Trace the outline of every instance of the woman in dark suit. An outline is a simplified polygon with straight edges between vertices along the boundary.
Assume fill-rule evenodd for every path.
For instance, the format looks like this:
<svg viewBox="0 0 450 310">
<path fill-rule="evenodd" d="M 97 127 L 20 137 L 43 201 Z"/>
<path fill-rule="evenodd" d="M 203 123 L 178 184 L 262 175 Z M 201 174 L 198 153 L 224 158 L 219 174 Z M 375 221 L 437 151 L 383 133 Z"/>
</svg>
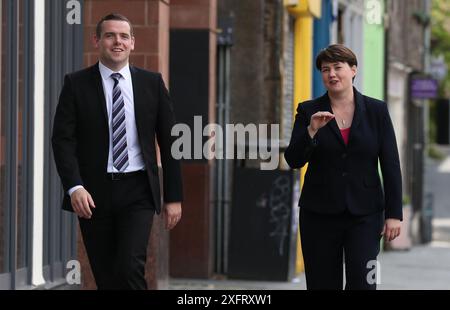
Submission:
<svg viewBox="0 0 450 310">
<path fill-rule="evenodd" d="M 298 107 L 294 126 L 290 143 L 285 153 L 285 159 L 291 168 L 301 168 L 308 162 L 308 166 L 299 203 L 300 209 L 300 230 L 307 285 L 307 289 L 343 289 L 343 263 L 345 262 L 346 289 L 376 289 L 376 275 L 380 267 L 376 261 L 380 248 L 380 239 L 383 234 L 388 242 L 399 236 L 402 218 L 402 196 L 400 164 L 393 126 L 385 102 L 362 95 L 353 86 L 353 80 L 357 72 L 357 59 L 353 52 L 345 46 L 336 44 L 321 51 L 316 59 L 316 68 L 321 71 L 323 82 L 328 91 L 322 97 L 302 103 Z M 380 163 L 383 180 L 383 187 L 379 179 L 378 163 Z"/>
</svg>

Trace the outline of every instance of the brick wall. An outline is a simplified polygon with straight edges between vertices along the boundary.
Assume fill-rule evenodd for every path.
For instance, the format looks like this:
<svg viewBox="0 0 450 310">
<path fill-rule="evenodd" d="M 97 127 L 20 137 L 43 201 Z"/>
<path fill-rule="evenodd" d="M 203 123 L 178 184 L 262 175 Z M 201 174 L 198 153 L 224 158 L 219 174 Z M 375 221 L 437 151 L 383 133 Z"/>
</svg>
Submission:
<svg viewBox="0 0 450 310">
<path fill-rule="evenodd" d="M 84 8 L 84 26 L 85 24 L 84 44 L 85 48 L 84 59 L 85 66 L 93 64 L 97 61 L 97 54 L 93 44 L 93 37 L 97 22 L 104 16 L 110 13 L 119 13 L 124 15 L 132 22 L 136 41 L 135 48 L 130 57 L 130 63 L 136 66 L 148 69 L 154 71 L 162 72 L 167 82 L 168 66 L 168 50 L 169 0 L 164 0 L 86 0 Z"/>
</svg>

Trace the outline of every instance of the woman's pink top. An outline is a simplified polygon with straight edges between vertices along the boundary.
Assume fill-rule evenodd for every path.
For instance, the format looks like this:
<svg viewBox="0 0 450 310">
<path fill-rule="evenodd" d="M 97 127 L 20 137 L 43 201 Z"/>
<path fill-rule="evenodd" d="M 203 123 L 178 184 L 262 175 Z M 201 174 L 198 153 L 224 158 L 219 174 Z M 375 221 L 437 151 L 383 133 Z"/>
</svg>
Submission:
<svg viewBox="0 0 450 310">
<path fill-rule="evenodd" d="M 341 134 L 346 145 L 348 144 L 349 135 L 350 131 L 350 127 L 345 129 L 340 129 Z"/>
</svg>

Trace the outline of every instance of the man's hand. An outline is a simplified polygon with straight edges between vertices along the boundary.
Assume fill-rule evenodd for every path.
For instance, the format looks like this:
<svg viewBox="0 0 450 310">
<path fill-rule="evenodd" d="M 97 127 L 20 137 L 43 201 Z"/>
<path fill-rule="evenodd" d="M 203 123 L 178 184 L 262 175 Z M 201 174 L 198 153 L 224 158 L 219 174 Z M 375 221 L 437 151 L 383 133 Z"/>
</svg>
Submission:
<svg viewBox="0 0 450 310">
<path fill-rule="evenodd" d="M 386 219 L 385 222 L 382 233 L 380 234 L 385 235 L 385 239 L 389 242 L 393 240 L 399 236 L 401 232 L 401 222 L 399 219 L 395 219 L 389 218 L 391 219 Z"/>
<path fill-rule="evenodd" d="M 174 228 L 181 218 L 182 213 L 181 202 L 173 202 L 171 203 L 166 203 L 163 210 L 163 217 L 164 215 L 165 225 L 166 229 L 170 230 L 170 229 Z"/>
<path fill-rule="evenodd" d="M 90 208 L 95 208 L 95 205 L 93 200 L 90 194 L 83 188 L 80 188 L 71 194 L 71 204 L 73 209 L 78 216 L 83 218 L 90 219 L 92 215 L 92 212 Z"/>
</svg>

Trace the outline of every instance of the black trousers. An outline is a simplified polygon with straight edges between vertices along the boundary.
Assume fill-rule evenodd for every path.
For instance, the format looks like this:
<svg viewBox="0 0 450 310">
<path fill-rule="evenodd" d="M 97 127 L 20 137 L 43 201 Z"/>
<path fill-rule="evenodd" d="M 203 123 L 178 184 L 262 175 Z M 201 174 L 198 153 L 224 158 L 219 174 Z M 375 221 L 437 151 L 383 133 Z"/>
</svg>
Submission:
<svg viewBox="0 0 450 310">
<path fill-rule="evenodd" d="M 142 173 L 118 180 L 112 180 L 108 181 L 110 187 L 111 199 L 107 205 L 97 206 L 93 211 L 92 219 L 79 218 L 80 228 L 92 270 L 98 290 L 114 289 L 143 290 L 147 289 L 145 277 L 145 266 L 147 254 L 147 246 L 153 220 L 154 210 L 149 183 L 144 171 Z"/>
<path fill-rule="evenodd" d="M 345 265 L 346 290 L 376 290 L 376 277 L 378 264 L 376 260 L 379 253 L 382 228 L 384 224 L 383 212 L 362 216 L 354 216 L 347 212 L 335 215 L 319 214 L 300 208 L 300 229 L 302 249 L 305 267 L 307 289 L 342 290 L 343 286 L 343 261 Z"/>
</svg>

